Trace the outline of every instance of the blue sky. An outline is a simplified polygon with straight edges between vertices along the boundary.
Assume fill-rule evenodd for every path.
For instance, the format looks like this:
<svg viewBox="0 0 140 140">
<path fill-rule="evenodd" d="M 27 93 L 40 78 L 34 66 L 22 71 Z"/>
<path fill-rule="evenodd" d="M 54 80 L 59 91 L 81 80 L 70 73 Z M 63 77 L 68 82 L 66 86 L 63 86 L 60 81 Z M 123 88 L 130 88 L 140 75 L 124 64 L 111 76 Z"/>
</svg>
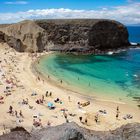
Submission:
<svg viewBox="0 0 140 140">
<path fill-rule="evenodd" d="M 26 19 L 50 18 L 101 18 L 114 19 L 119 21 L 125 24 L 140 24 L 140 0 L 0 0 L 0 23 L 7 23 L 20 21 Z"/>
<path fill-rule="evenodd" d="M 130 1 L 126 0 L 0 0 L 0 6 L 1 4 L 0 12 L 11 12 L 24 11 L 32 9 L 39 9 L 61 8 L 79 9 L 91 10 L 94 9 L 99 9 L 103 7 L 105 7 L 118 6 L 127 4 Z M 10 2 L 12 3 L 7 3 Z"/>
</svg>

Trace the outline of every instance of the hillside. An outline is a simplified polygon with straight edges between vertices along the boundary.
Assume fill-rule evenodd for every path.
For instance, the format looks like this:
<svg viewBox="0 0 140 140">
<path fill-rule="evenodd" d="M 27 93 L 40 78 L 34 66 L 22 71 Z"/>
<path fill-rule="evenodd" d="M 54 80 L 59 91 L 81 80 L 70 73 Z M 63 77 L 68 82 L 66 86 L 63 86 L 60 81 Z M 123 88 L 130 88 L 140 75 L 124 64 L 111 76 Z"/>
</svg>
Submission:
<svg viewBox="0 0 140 140">
<path fill-rule="evenodd" d="M 20 22 L 15 24 L 5 26 L 0 28 L 1 34 L 1 41 L 2 39 L 6 42 L 12 47 L 16 49 L 17 51 L 36 52 L 41 52 L 45 50 L 47 51 L 51 50 L 64 51 L 68 51 L 70 52 L 75 51 L 79 51 L 83 52 L 88 51 L 92 51 L 93 53 L 97 51 L 105 51 L 109 49 L 117 49 L 121 48 L 128 47 L 129 43 L 128 38 L 128 32 L 126 27 L 120 23 L 116 21 L 111 20 L 99 19 L 101 20 L 93 19 L 66 19 L 68 20 L 63 19 L 60 19 L 56 20 L 44 20 L 28 21 L 30 20 Z M 3 36 L 2 38 L 2 32 L 3 34 L 4 32 Z"/>
</svg>

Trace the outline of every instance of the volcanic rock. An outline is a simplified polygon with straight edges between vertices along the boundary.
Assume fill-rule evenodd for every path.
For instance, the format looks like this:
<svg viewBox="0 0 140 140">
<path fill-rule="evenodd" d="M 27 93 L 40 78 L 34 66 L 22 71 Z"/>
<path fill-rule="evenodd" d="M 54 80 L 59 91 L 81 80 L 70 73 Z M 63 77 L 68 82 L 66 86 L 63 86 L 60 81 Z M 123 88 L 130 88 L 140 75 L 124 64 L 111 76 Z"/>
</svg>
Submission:
<svg viewBox="0 0 140 140">
<path fill-rule="evenodd" d="M 50 127 L 41 129 L 42 130 L 34 130 L 33 132 L 29 133 L 23 128 L 16 128 L 9 133 L 10 134 L 5 134 L 1 136 L 0 135 L 0 140 L 40 140 L 139 140 L 140 138 L 140 124 L 138 123 L 133 123 L 125 125 L 112 131 L 94 131 L 83 128 L 78 126 L 76 123 L 72 122 L 71 123 L 67 123 L 57 126 Z"/>
<path fill-rule="evenodd" d="M 98 50 L 105 51 L 109 49 L 115 49 L 124 48 L 129 46 L 128 36 L 128 32 L 126 27 L 122 24 L 118 22 L 113 20 L 97 19 L 57 19 L 55 20 L 42 20 L 30 21 L 28 20 L 17 23 L 4 26 L 0 25 L 0 39 L 3 40 L 3 33 L 4 35 L 4 41 L 12 47 L 21 52 L 25 51 L 28 52 L 40 52 L 52 50 L 59 51 L 70 51 L 68 52 L 77 51 L 81 51 L 81 52 Z"/>
</svg>

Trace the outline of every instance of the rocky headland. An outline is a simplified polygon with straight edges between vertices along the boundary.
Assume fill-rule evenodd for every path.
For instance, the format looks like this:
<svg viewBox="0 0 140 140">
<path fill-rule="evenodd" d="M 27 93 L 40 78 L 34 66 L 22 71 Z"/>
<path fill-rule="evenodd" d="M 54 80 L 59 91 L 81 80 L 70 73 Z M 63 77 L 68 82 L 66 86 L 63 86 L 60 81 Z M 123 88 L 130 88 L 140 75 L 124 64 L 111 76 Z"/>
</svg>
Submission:
<svg viewBox="0 0 140 140">
<path fill-rule="evenodd" d="M 90 52 L 95 53 L 101 51 L 106 51 L 110 49 L 115 50 L 113 49 L 125 48 L 129 46 L 130 44 L 128 40 L 128 32 L 126 27 L 122 24 L 118 22 L 113 20 L 97 19 L 57 19 L 53 20 L 42 20 L 30 21 L 28 20 L 20 22 L 15 24 L 5 25 L 1 25 L 0 28 L 0 42 L 7 42 L 8 45 L 16 49 L 17 51 L 22 52 L 40 52 L 53 50 L 53 51 L 76 52 Z"/>
</svg>

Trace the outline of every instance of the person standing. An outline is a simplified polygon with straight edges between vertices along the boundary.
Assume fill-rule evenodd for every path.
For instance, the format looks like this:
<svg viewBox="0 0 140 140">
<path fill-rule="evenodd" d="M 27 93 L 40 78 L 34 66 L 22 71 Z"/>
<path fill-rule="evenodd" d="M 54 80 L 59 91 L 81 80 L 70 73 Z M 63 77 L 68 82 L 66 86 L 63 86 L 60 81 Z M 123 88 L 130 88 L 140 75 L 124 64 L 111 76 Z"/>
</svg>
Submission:
<svg viewBox="0 0 140 140">
<path fill-rule="evenodd" d="M 80 115 L 79 119 L 81 123 L 82 121 L 82 117 Z"/>
<path fill-rule="evenodd" d="M 118 120 L 119 114 L 118 112 L 116 115 L 116 120 Z"/>
<path fill-rule="evenodd" d="M 86 126 L 88 121 L 86 117 L 85 122 Z"/>
<path fill-rule="evenodd" d="M 24 118 L 24 117 L 21 110 L 20 111 L 19 116 L 23 118 Z"/>
<path fill-rule="evenodd" d="M 71 101 L 70 96 L 68 96 L 69 103 Z"/>
</svg>

